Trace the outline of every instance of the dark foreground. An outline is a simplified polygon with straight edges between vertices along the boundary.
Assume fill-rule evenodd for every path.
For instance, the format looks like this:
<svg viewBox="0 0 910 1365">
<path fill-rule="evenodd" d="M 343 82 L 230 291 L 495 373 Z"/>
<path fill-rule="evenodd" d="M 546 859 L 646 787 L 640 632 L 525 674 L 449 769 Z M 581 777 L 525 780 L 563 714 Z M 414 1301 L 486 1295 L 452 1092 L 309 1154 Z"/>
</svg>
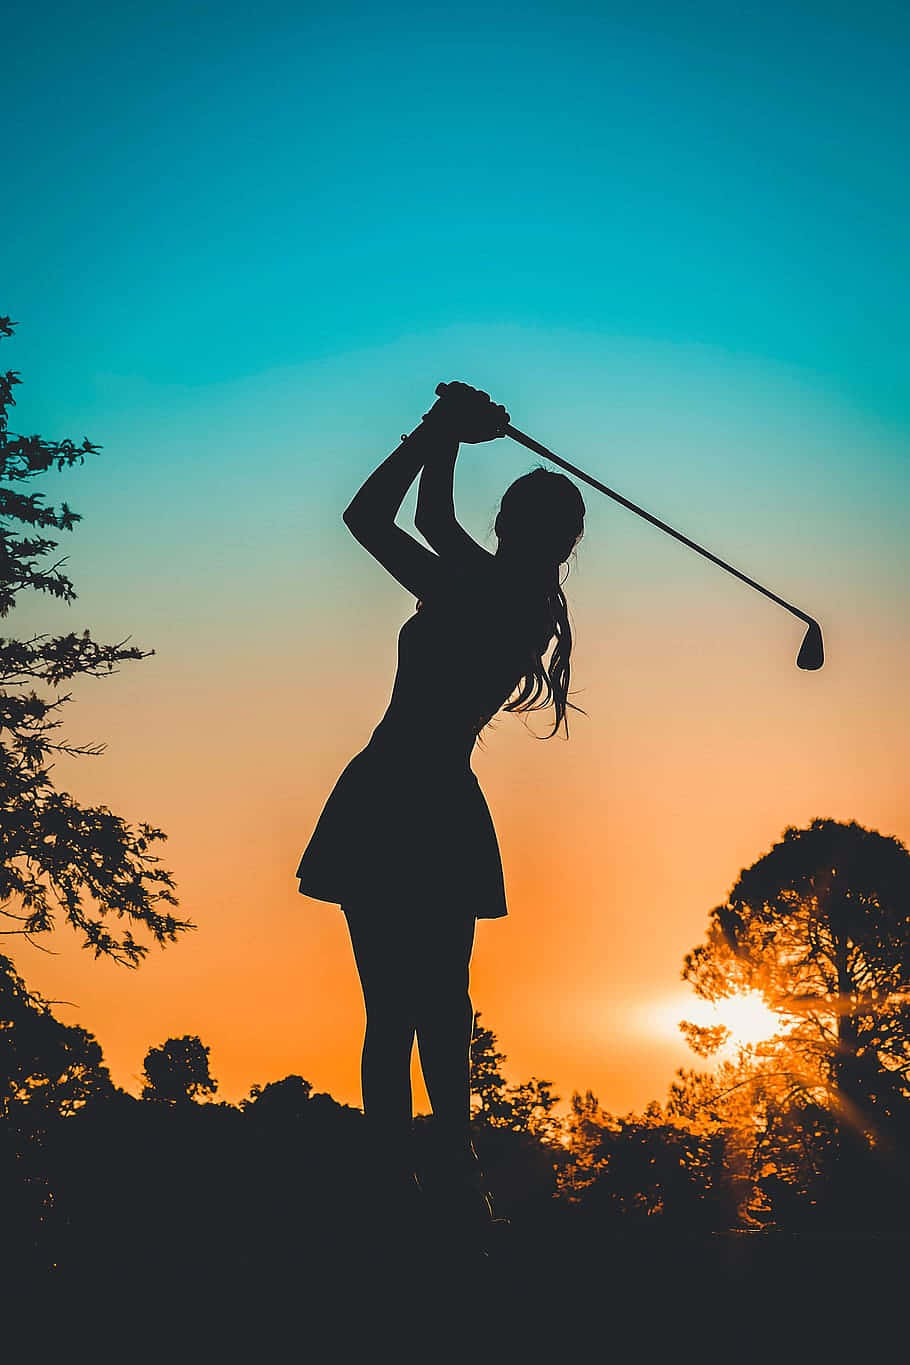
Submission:
<svg viewBox="0 0 910 1365">
<path fill-rule="evenodd" d="M 909 1241 L 802 1240 L 748 1233 L 672 1238 L 647 1228 L 629 1236 L 606 1236 L 575 1211 L 556 1206 L 532 1225 L 503 1226 L 483 1256 L 424 1222 L 407 1230 L 348 1218 L 320 1227 L 302 1224 L 269 1241 L 234 1240 L 226 1226 L 217 1242 L 177 1222 L 151 1243 L 83 1236 L 57 1267 L 14 1265 L 5 1273 L 4 1338 L 39 1362 L 74 1354 L 79 1359 L 159 1359 L 173 1361 L 395 1360 L 612 1358 L 619 1354 L 649 1361 L 670 1355 L 800 1360 L 824 1350 L 838 1360 L 851 1345 L 891 1353 L 910 1284 Z"/>
</svg>

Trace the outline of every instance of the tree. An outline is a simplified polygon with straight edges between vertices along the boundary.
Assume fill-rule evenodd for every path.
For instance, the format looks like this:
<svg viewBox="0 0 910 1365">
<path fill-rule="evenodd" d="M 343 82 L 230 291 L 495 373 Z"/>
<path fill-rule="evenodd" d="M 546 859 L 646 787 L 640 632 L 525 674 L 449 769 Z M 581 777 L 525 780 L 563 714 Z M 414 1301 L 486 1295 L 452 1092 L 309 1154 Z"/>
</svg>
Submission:
<svg viewBox="0 0 910 1365">
<path fill-rule="evenodd" d="M 726 903 L 711 912 L 707 941 L 686 957 L 684 976 L 702 997 L 714 1000 L 739 990 L 757 989 L 787 1024 L 787 1050 L 798 1060 L 804 1085 L 854 1121 L 902 1113 L 910 1088 L 910 854 L 900 841 L 851 823 L 817 819 L 806 829 L 787 828 L 781 841 L 740 876 Z"/>
<path fill-rule="evenodd" d="M 704 1231 L 728 1228 L 736 1217 L 735 1189 L 726 1166 L 725 1135 L 688 1125 L 654 1102 L 640 1115 L 615 1116 L 603 1110 L 590 1089 L 583 1095 L 574 1091 L 567 1128 L 568 1160 L 560 1176 L 560 1193 L 569 1202 L 618 1226 L 660 1225 L 664 1230 Z"/>
<path fill-rule="evenodd" d="M 254 1110 L 257 1120 L 267 1119 L 291 1126 L 296 1126 L 307 1117 L 312 1100 L 312 1084 L 295 1073 L 275 1082 L 269 1082 L 262 1086 L 254 1084 L 251 1088 L 249 1097 L 240 1102 L 241 1111 Z"/>
<path fill-rule="evenodd" d="M 560 1098 L 552 1093 L 551 1082 L 534 1077 L 516 1085 L 508 1085 L 503 1070 L 507 1061 L 492 1030 L 481 1025 L 479 1012 L 475 1013 L 471 1052 L 471 1081 L 474 1144 L 484 1169 L 497 1213 L 511 1217 L 533 1217 L 555 1197 L 558 1167 L 566 1155 L 561 1143 L 562 1121 L 553 1111 Z"/>
<path fill-rule="evenodd" d="M 501 1069 L 506 1061 L 506 1055 L 499 1050 L 496 1037 L 492 1030 L 480 1025 L 480 1011 L 474 1013 L 474 1021 L 470 1052 L 471 1065 L 470 1076 L 470 1088 L 472 1097 L 476 1097 L 478 1103 L 474 1111 L 482 1122 L 494 1124 L 507 1118 L 509 1110 L 506 1094 L 506 1081 Z"/>
<path fill-rule="evenodd" d="M 508 1058 L 499 1049 L 497 1037 L 490 1029 L 480 1025 L 480 1012 L 475 1012 L 471 1049 L 471 1092 L 478 1102 L 474 1109 L 475 1118 L 486 1126 L 527 1133 L 545 1142 L 558 1140 L 560 1122 L 551 1114 L 560 1099 L 552 1093 L 552 1082 L 533 1077 L 514 1086 L 507 1085 L 502 1069 Z"/>
<path fill-rule="evenodd" d="M 34 1253 L 45 1239 L 55 1206 L 57 1153 L 55 1140 L 63 1120 L 84 1109 L 91 1101 L 109 1101 L 115 1091 L 98 1043 L 84 1028 L 62 1024 L 54 1017 L 49 1003 L 28 990 L 8 958 L 0 955 L 0 1204 L 4 1219 L 4 1248 L 0 1253 L 0 1267 L 14 1269 L 28 1249 Z"/>
<path fill-rule="evenodd" d="M 65 1025 L 55 1018 L 48 1002 L 28 990 L 8 957 L 0 956 L 0 1121 L 22 1127 L 43 1127 L 46 1118 L 68 1116 L 92 1098 L 105 1098 L 114 1091 L 98 1042 L 82 1027 Z"/>
<path fill-rule="evenodd" d="M 76 678 L 109 676 L 122 661 L 145 658 L 150 654 L 124 641 L 100 644 L 85 630 L 61 635 L 35 634 L 25 639 L 0 639 L 0 914 L 18 926 L 2 932 L 30 936 L 52 931 L 59 911 L 97 956 L 104 954 L 127 966 L 136 967 L 149 948 L 132 934 L 139 924 L 162 946 L 193 925 L 160 908 L 164 904 L 176 906 L 173 880 L 151 848 L 167 836 L 147 822 L 133 827 L 103 806 L 83 807 L 67 792 L 54 789 L 49 761 L 56 754 L 98 756 L 104 745 L 71 743 L 58 737 L 61 710 L 72 696 L 59 688 Z M 81 518 L 64 500 L 58 508 L 46 505 L 42 492 L 23 493 L 15 485 L 82 463 L 101 448 L 86 439 L 81 442 L 17 435 L 8 430 L 8 409 L 15 404 L 13 388 L 21 382 L 17 371 L 0 374 L 0 618 L 8 616 L 22 592 L 32 590 L 71 604 L 77 595 L 63 568 L 65 557 L 47 561 L 59 544 L 46 531 L 70 532 Z M 119 936 L 108 927 L 110 915 L 127 923 Z M 10 337 L 15 324 L 1 317 L 0 336 Z"/>
<path fill-rule="evenodd" d="M 740 1222 L 751 1229 L 772 1225 L 792 1231 L 805 1227 L 826 1200 L 829 1174 L 836 1154 L 833 1115 L 811 1098 L 779 1040 L 774 1043 L 739 1048 L 735 1060 L 724 1060 L 711 1072 L 681 1069 L 671 1087 L 666 1109 L 668 1116 L 697 1136 L 722 1141 L 729 1190 L 734 1193 Z"/>
<path fill-rule="evenodd" d="M 147 1081 L 142 1092 L 142 1098 L 162 1101 L 172 1104 L 189 1104 L 201 1094 L 214 1094 L 218 1084 L 211 1076 L 209 1070 L 209 1049 L 198 1036 L 186 1035 L 180 1038 L 169 1038 L 158 1048 L 151 1048 L 146 1055 L 143 1068 Z"/>
<path fill-rule="evenodd" d="M 675 1112 L 737 1129 L 749 1148 L 752 1175 L 761 1190 L 786 1185 L 788 1198 L 801 1186 L 807 1198 L 827 1180 L 837 1207 L 867 1205 L 874 1164 L 895 1174 L 900 1168 L 898 1154 L 910 1141 L 910 854 L 900 841 L 852 823 L 817 818 L 806 828 L 789 827 L 771 850 L 740 875 L 725 904 L 712 910 L 705 942 L 687 956 L 683 974 L 701 997 L 712 1000 L 755 989 L 781 1018 L 781 1032 L 770 1042 L 741 1050 L 737 1063 L 725 1063 L 713 1077 L 682 1072 L 670 1100 Z M 708 1055 L 720 1040 L 690 1028 L 690 1042 Z"/>
</svg>

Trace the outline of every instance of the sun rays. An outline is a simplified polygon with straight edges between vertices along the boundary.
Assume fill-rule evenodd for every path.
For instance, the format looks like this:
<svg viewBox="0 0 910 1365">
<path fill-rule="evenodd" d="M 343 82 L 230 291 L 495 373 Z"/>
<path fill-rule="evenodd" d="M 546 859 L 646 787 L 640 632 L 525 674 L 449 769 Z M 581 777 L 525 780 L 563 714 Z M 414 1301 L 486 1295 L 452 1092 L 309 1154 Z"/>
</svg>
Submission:
<svg viewBox="0 0 910 1365">
<path fill-rule="evenodd" d="M 725 1029 L 728 1035 L 718 1055 L 729 1055 L 744 1046 L 752 1046 L 766 1041 L 788 1028 L 787 1022 L 770 1008 L 758 992 L 753 991 L 729 996 L 712 1004 L 690 993 L 676 993 L 646 1007 L 642 1012 L 642 1024 L 652 1034 L 678 1037 L 680 1023 L 685 1020 L 703 1029 Z"/>
</svg>

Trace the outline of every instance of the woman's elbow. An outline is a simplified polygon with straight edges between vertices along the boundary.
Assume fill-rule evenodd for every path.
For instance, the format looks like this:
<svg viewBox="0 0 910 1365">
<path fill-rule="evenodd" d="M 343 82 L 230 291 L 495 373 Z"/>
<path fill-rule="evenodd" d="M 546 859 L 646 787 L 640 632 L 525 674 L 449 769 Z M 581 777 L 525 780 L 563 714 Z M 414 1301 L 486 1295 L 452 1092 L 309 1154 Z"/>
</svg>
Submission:
<svg viewBox="0 0 910 1365">
<path fill-rule="evenodd" d="M 344 523 L 352 533 L 356 535 L 358 530 L 363 526 L 364 520 L 362 510 L 358 508 L 355 499 L 345 509 L 342 515 L 342 519 Z"/>
<path fill-rule="evenodd" d="M 368 549 L 376 542 L 377 536 L 381 534 L 381 529 L 375 517 L 365 515 L 363 509 L 352 504 L 347 507 L 342 515 L 344 523 L 354 538 L 363 546 Z"/>
</svg>

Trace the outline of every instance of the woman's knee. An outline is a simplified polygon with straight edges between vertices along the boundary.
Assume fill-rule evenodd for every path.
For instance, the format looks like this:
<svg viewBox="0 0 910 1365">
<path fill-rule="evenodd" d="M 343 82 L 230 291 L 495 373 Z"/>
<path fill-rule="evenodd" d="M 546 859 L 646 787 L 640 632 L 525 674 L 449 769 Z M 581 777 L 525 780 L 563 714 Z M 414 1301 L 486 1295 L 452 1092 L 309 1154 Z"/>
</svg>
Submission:
<svg viewBox="0 0 910 1365">
<path fill-rule="evenodd" d="M 457 1005 L 470 1004 L 470 971 L 468 961 L 455 957 L 444 959 L 434 957 L 424 961 L 421 979 L 415 983 L 417 995 L 422 1005 L 432 1007 L 434 1002 L 439 1001 L 449 1012 Z"/>
<path fill-rule="evenodd" d="M 447 988 L 438 982 L 436 988 L 423 993 L 418 1001 L 417 1016 L 417 1032 L 438 1034 L 443 1033 L 469 1041 L 473 1030 L 473 1005 L 465 983 L 458 983 Z"/>
<path fill-rule="evenodd" d="M 417 1024 L 418 1009 L 408 1002 L 383 1000 L 381 1003 L 367 1002 L 365 1031 L 368 1041 L 401 1040 L 412 1038 Z"/>
</svg>

